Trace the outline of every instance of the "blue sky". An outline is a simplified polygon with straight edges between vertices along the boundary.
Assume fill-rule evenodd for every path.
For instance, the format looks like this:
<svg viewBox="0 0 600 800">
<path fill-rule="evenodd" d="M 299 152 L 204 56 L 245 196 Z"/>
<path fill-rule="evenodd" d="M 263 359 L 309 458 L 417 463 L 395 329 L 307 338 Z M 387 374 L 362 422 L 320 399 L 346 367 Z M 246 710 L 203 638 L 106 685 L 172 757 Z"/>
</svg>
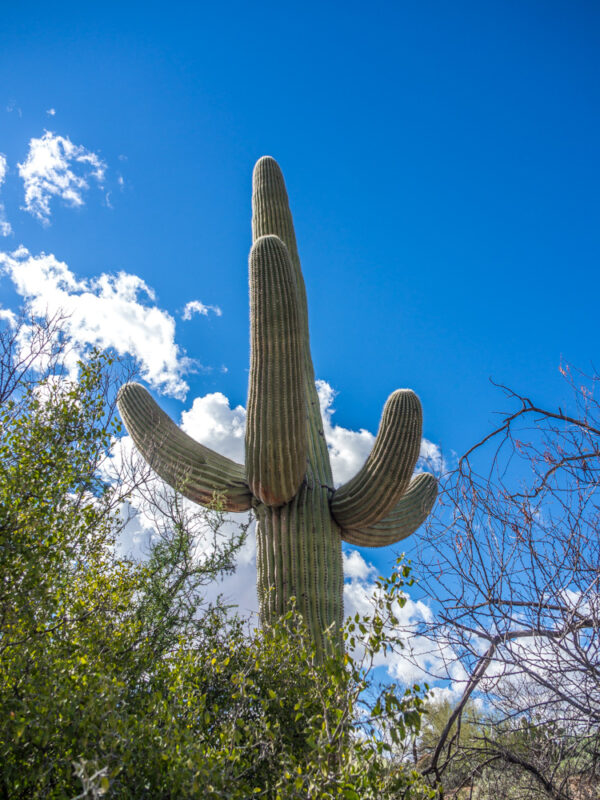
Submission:
<svg viewBox="0 0 600 800">
<path fill-rule="evenodd" d="M 76 333 L 85 339 L 121 336 L 121 346 L 153 363 L 154 393 L 176 419 L 197 399 L 221 391 L 233 408 L 246 403 L 248 356 L 247 256 L 250 244 L 250 179 L 254 161 L 266 153 L 278 159 L 286 176 L 308 292 L 313 357 L 317 375 L 336 391 L 334 422 L 345 431 L 376 431 L 385 398 L 397 387 L 413 387 L 424 404 L 424 435 L 447 455 L 463 452 L 485 434 L 506 401 L 487 381 L 490 376 L 544 403 L 560 404 L 565 392 L 558 370 L 561 358 L 586 371 L 597 356 L 600 236 L 600 9 L 593 2 L 424 2 L 183 3 L 7 4 L 0 28 L 0 148 L 6 166 L 0 190 L 4 227 L 0 304 L 5 309 L 56 301 L 59 283 L 81 313 Z M 58 179 L 44 174 L 51 145 L 67 162 Z M 181 317 L 190 300 L 219 308 L 186 320 Z M 182 381 L 190 386 L 184 403 L 157 391 L 177 385 L 182 396 Z M 383 570 L 391 554 L 371 552 L 370 558 Z M 184 352 L 203 367 L 185 375 Z M 347 448 L 364 447 L 365 439 L 345 437 Z M 45 157 L 35 169 L 32 147 Z M 156 377 L 172 369 L 171 384 Z M 32 198 L 28 211 L 25 190 L 28 179 Z M 136 277 L 115 281 L 119 270 Z M 140 279 L 156 294 L 145 296 Z"/>
</svg>

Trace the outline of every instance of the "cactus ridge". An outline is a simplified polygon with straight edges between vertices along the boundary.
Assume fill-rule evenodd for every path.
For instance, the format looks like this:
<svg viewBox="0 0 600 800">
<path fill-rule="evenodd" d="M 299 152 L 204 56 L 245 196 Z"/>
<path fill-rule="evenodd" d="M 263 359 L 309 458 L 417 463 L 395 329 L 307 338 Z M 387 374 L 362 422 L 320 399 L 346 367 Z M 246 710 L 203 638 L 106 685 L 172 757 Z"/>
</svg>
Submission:
<svg viewBox="0 0 600 800">
<path fill-rule="evenodd" d="M 253 507 L 257 520 L 257 588 L 262 621 L 269 623 L 287 611 L 293 597 L 321 653 L 326 645 L 325 629 L 341 630 L 343 615 L 342 541 L 365 547 L 387 546 L 403 539 L 423 523 L 434 502 L 438 488 L 434 476 L 423 473 L 411 479 L 419 453 L 423 415 L 418 397 L 411 390 L 397 390 L 387 400 L 372 453 L 356 476 L 335 491 L 311 359 L 306 294 L 284 178 L 276 161 L 267 155 L 258 161 L 253 173 L 252 214 L 253 244 L 249 260 L 251 349 L 247 415 L 245 468 L 193 441 L 174 424 L 142 387 L 131 383 L 122 388 L 118 401 L 122 418 L 140 452 L 161 477 L 197 503 L 210 504 L 215 490 L 224 496 L 226 510 L 241 511 Z"/>
<path fill-rule="evenodd" d="M 307 438 L 302 341 L 298 317 L 297 289 L 288 252 L 283 242 L 275 235 L 260 237 L 253 246 L 250 257 L 251 357 L 247 411 L 246 444 L 246 467 L 248 484 L 252 493 L 262 502 L 269 506 L 283 505 L 294 497 L 306 472 Z"/>
<path fill-rule="evenodd" d="M 298 608 L 311 630 L 320 633 L 334 621 L 341 620 L 343 615 L 343 601 L 338 570 L 338 561 L 341 555 L 339 533 L 334 530 L 327 536 L 327 523 L 328 511 L 326 490 L 311 490 L 305 483 L 291 502 L 275 509 L 268 509 L 264 506 L 257 508 L 257 533 L 258 595 L 263 616 L 268 619 L 275 619 L 287 611 L 290 598 L 294 597 Z"/>
<path fill-rule="evenodd" d="M 326 443 L 324 439 L 319 400 L 315 386 L 314 371 L 310 350 L 306 290 L 299 259 L 293 222 L 284 180 L 278 164 L 271 156 L 265 156 L 258 160 L 253 173 L 252 214 L 252 230 L 254 243 L 263 235 L 274 235 L 279 237 L 285 244 L 289 254 L 297 287 L 297 298 L 298 316 L 303 343 L 304 381 L 308 420 L 308 463 L 307 480 L 312 484 L 333 487 L 333 481 Z"/>
</svg>

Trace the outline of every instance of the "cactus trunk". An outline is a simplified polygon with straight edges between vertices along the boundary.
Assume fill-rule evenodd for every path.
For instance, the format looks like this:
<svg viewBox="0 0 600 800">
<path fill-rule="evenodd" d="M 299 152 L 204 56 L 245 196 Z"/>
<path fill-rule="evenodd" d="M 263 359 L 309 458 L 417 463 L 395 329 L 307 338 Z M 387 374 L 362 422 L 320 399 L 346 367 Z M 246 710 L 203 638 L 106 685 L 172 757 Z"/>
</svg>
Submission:
<svg viewBox="0 0 600 800">
<path fill-rule="evenodd" d="M 332 628 L 334 642 L 339 631 L 343 613 L 343 579 L 340 529 L 331 516 L 329 508 L 329 489 L 318 485 L 311 486 L 305 482 L 292 501 L 280 507 L 270 508 L 261 504 L 257 509 L 257 585 L 261 618 L 272 623 L 289 609 L 291 599 L 295 598 L 296 606 L 320 647 L 323 630 Z"/>
<path fill-rule="evenodd" d="M 219 492 L 226 509 L 236 511 L 252 507 L 257 517 L 257 582 L 261 619 L 271 624 L 287 611 L 293 597 L 319 650 L 323 653 L 328 629 L 338 643 L 343 619 L 342 541 L 365 546 L 391 545 L 411 534 L 424 521 L 437 495 L 436 480 L 429 474 L 412 475 L 419 451 L 421 432 L 421 405 L 411 390 L 398 390 L 388 398 L 372 454 L 357 475 L 338 489 L 334 487 L 310 351 L 306 295 L 283 175 L 274 159 L 265 156 L 256 165 L 253 178 L 253 245 L 250 257 L 251 350 L 247 415 L 245 469 L 188 438 L 167 418 L 141 386 L 129 384 L 120 391 L 119 408 L 134 442 L 159 475 L 192 500 L 207 505 L 213 492 Z"/>
</svg>

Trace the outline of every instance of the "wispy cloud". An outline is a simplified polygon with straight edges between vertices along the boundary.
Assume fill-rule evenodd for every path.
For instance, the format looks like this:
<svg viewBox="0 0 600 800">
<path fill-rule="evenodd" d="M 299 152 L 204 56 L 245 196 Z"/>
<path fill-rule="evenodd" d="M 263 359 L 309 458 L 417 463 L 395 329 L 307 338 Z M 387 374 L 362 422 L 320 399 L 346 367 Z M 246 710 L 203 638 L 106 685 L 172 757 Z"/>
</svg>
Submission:
<svg viewBox="0 0 600 800">
<path fill-rule="evenodd" d="M 204 304 L 198 300 L 194 300 L 187 303 L 183 309 L 182 318 L 187 321 L 192 319 L 193 314 L 198 314 L 206 317 L 212 311 L 217 316 L 221 316 L 223 311 L 217 306 Z"/>
<path fill-rule="evenodd" d="M 7 104 L 6 109 L 7 112 L 10 113 L 16 112 L 20 118 L 21 116 L 22 118 L 22 110 L 19 106 L 18 107 L 14 101 L 12 101 Z"/>
<path fill-rule="evenodd" d="M 46 114 L 49 116 L 54 116 L 56 115 L 56 111 L 54 108 L 50 108 L 46 110 Z"/>
<path fill-rule="evenodd" d="M 12 233 L 12 229 L 10 223 L 6 220 L 4 204 L 0 203 L 0 236 L 6 237 Z M 7 160 L 4 154 L 0 153 L 0 188 L 5 181 L 7 170 Z"/>
<path fill-rule="evenodd" d="M 26 248 L 21 247 L 12 253 L 0 253 L 0 270 L 10 277 L 17 291 L 25 301 L 26 310 L 35 317 L 60 313 L 66 316 L 65 325 L 76 351 L 92 345 L 114 349 L 117 353 L 131 355 L 139 361 L 143 378 L 153 387 L 166 394 L 183 399 L 189 387 L 182 376 L 193 368 L 193 362 L 185 356 L 175 342 L 175 321 L 171 315 L 156 305 L 154 291 L 137 275 L 120 272 L 115 275 L 104 274 L 88 280 L 78 279 L 65 263 L 60 261 L 53 254 L 32 256 Z"/>
<path fill-rule="evenodd" d="M 89 187 L 88 179 L 93 178 L 101 187 L 107 165 L 94 153 L 81 146 L 73 144 L 68 137 L 59 136 L 50 131 L 46 131 L 41 138 L 30 139 L 28 155 L 24 163 L 18 165 L 19 173 L 24 182 L 25 194 L 25 209 L 42 222 L 48 225 L 50 217 L 50 200 L 54 197 L 59 198 L 72 207 L 79 207 L 84 204 L 83 195 Z"/>
<path fill-rule="evenodd" d="M 16 327 L 17 321 L 17 316 L 12 310 L 3 308 L 0 307 L 0 320 L 3 320 L 12 328 Z"/>
</svg>

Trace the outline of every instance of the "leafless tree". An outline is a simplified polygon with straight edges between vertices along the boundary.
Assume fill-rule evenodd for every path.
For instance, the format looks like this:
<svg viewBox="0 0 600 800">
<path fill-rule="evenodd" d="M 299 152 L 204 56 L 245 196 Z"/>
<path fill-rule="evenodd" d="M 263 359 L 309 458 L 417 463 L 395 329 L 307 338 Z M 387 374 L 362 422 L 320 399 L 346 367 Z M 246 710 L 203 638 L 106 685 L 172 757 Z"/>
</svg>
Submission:
<svg viewBox="0 0 600 800">
<path fill-rule="evenodd" d="M 0 405 L 5 404 L 7 400 L 23 389 L 44 376 L 61 372 L 69 349 L 69 343 L 64 331 L 65 316 L 59 312 L 50 317 L 36 318 L 22 312 L 18 314 L 6 310 L 0 320 Z"/>
<path fill-rule="evenodd" d="M 600 775 L 600 429 L 599 374 L 587 376 L 565 367 L 560 368 L 569 389 L 570 407 L 548 408 L 503 386 L 499 387 L 515 408 L 502 416 L 501 424 L 467 452 L 445 481 L 440 503 L 412 560 L 424 593 L 432 599 L 433 616 L 408 632 L 418 645 L 420 665 L 425 659 L 434 678 L 453 680 L 461 695 L 429 756 L 426 768 L 433 778 L 442 781 L 454 758 L 471 758 L 464 784 L 477 784 L 512 777 L 509 797 L 551 797 L 560 800 L 598 796 Z M 468 753 L 461 747 L 460 722 L 469 699 L 482 711 L 478 736 L 469 735 Z"/>
</svg>

